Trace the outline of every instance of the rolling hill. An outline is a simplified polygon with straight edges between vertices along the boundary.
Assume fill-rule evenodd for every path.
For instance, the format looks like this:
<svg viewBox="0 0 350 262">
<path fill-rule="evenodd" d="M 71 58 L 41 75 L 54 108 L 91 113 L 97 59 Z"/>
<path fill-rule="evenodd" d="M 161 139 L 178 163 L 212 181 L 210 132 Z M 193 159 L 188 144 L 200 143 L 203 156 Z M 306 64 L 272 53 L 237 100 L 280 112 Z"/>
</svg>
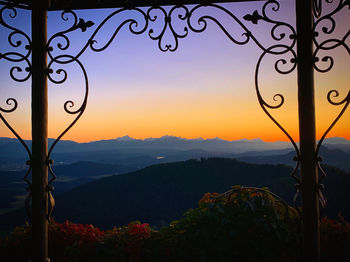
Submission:
<svg viewBox="0 0 350 262">
<path fill-rule="evenodd" d="M 134 220 L 139 220 L 160 226 L 180 217 L 183 212 L 190 208 L 196 207 L 199 199 L 207 192 L 224 192 L 234 185 L 261 187 L 266 186 L 291 204 L 295 191 L 294 187 L 295 181 L 289 176 L 292 168 L 282 165 L 250 164 L 231 159 L 215 158 L 208 159 L 192 160 L 174 163 L 154 165 L 141 170 L 126 174 L 104 178 L 76 188 L 57 197 L 57 207 L 55 215 L 56 219 L 62 221 L 67 218 L 83 223 L 92 223 L 104 227 L 110 227 L 127 223 Z M 326 189 L 324 194 L 328 200 L 328 206 L 324 213 L 335 218 L 340 211 L 346 218 L 350 220 L 350 200 L 345 197 L 347 193 L 347 186 L 350 186 L 350 174 L 336 168 L 325 166 L 328 176 L 324 181 Z"/>
<path fill-rule="evenodd" d="M 224 192 L 234 185 L 252 186 L 257 187 L 267 186 L 274 192 L 290 203 L 295 193 L 294 187 L 295 181 L 289 176 L 291 168 L 284 165 L 250 164 L 231 159 L 215 158 L 208 159 L 191 160 L 173 163 L 154 165 L 131 173 L 107 177 L 79 186 L 56 197 L 56 207 L 54 213 L 54 220 L 61 221 L 68 219 L 77 223 L 92 224 L 104 228 L 110 228 L 116 225 L 122 225 L 134 220 L 140 220 L 158 226 L 166 225 L 171 221 L 180 217 L 186 210 L 197 206 L 198 200 L 207 192 Z M 325 194 L 328 200 L 328 206 L 324 213 L 331 217 L 336 217 L 340 211 L 346 219 L 350 219 L 350 200 L 346 197 L 348 188 L 350 184 L 350 174 L 336 168 L 324 166 L 328 176 L 324 181 L 326 189 Z M 0 227 L 10 227 L 14 225 L 23 223 L 24 219 L 23 209 L 0 216 Z"/>
<path fill-rule="evenodd" d="M 53 153 L 52 157 L 55 161 L 55 165 L 70 164 L 83 161 L 115 165 L 127 166 L 129 171 L 146 167 L 150 165 L 188 160 L 193 158 L 208 157 L 215 157 L 234 158 L 253 163 L 265 163 L 294 165 L 292 160 L 294 156 L 293 150 L 290 143 L 284 142 L 265 142 L 259 139 L 227 141 L 218 138 L 210 139 L 188 139 L 170 136 L 166 136 L 159 138 L 134 139 L 127 136 L 109 140 L 95 141 L 87 143 L 80 143 L 64 140 L 59 142 Z M 7 171 L 18 171 L 25 168 L 25 163 L 28 158 L 25 151 L 17 140 L 9 138 L 0 138 L 0 170 Z M 346 170 L 350 171 L 350 141 L 343 138 L 335 138 L 327 138 L 324 145 L 321 149 L 321 155 L 325 159 L 325 163 Z M 52 144 L 53 140 L 51 138 L 48 144 Z M 25 141 L 29 146 L 31 141 Z"/>
<path fill-rule="evenodd" d="M 334 148 L 335 149 L 331 149 L 323 145 L 320 150 L 320 155 L 323 159 L 322 163 L 333 166 L 337 167 L 346 171 L 350 172 L 350 153 L 347 153 L 342 150 Z M 274 155 L 262 154 L 252 156 L 250 155 L 242 156 L 238 156 L 237 159 L 242 161 L 251 163 L 270 164 L 283 164 L 291 166 L 295 166 L 295 162 L 293 160 L 294 156 L 296 155 L 295 152 L 289 152 L 287 153 L 282 153 L 278 155 Z"/>
<path fill-rule="evenodd" d="M 90 162 L 78 162 L 71 164 L 54 166 L 53 169 L 55 173 L 58 177 L 54 184 L 55 189 L 53 193 L 57 195 L 78 186 L 102 177 L 110 175 L 124 173 L 132 170 L 129 167 L 118 165 L 103 164 Z M 27 194 L 26 190 L 27 186 L 23 179 L 25 172 L 23 171 L 0 171 L 0 214 L 4 213 L 19 207 L 23 206 L 23 201 Z"/>
</svg>

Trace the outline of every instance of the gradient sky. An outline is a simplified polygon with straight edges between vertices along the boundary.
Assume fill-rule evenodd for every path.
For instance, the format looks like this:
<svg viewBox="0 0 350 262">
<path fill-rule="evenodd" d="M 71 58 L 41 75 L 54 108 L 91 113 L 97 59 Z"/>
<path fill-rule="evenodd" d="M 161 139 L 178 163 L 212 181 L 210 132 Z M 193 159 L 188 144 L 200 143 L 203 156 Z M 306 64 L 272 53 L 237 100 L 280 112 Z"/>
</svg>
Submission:
<svg viewBox="0 0 350 262">
<path fill-rule="evenodd" d="M 184 39 L 179 39 L 179 47 L 177 51 L 164 53 L 158 49 L 158 43 L 150 39 L 147 32 L 141 35 L 132 35 L 127 27 L 123 28 L 107 50 L 97 53 L 87 50 L 80 58 L 88 73 L 90 89 L 87 110 L 79 121 L 64 138 L 81 142 L 104 139 L 109 139 L 127 135 L 137 138 L 156 137 L 170 135 L 192 138 L 200 137 L 207 138 L 219 137 L 228 140 L 260 138 L 266 141 L 287 140 L 285 136 L 264 113 L 260 107 L 256 95 L 254 81 L 255 66 L 261 51 L 252 41 L 242 47 L 232 43 L 214 23 L 208 23 L 207 31 L 199 34 L 192 32 Z M 286 75 L 280 75 L 273 68 L 273 60 L 267 58 L 261 67 L 260 90 L 266 101 L 273 104 L 273 95 L 279 93 L 285 96 L 285 103 L 282 108 L 270 111 L 298 141 L 298 124 L 296 72 Z M 317 132 L 318 139 L 341 109 L 327 103 L 327 93 L 332 89 L 337 89 L 340 94 L 338 101 L 345 97 L 349 89 L 349 57 L 345 49 L 339 48 L 331 53 L 335 60 L 335 65 L 332 71 L 325 74 L 315 73 Z M 76 65 L 65 66 L 68 73 L 68 80 L 62 85 L 49 84 L 49 137 L 57 137 L 73 118 L 64 112 L 63 105 L 66 100 L 73 100 L 78 106 L 84 95 L 84 78 Z M 30 139 L 30 81 L 18 84 L 9 78 L 10 63 L 2 60 L 0 62 L 0 106 L 5 108 L 6 98 L 13 97 L 18 100 L 19 106 L 15 113 L 3 114 L 25 139 Z M 71 47 L 68 52 L 73 54 L 82 47 L 96 27 L 112 10 L 86 10 L 77 12 L 79 17 L 96 22 L 94 26 L 85 32 L 77 31 L 70 35 Z M 270 34 L 270 28 L 260 21 L 257 26 L 247 21 L 243 22 L 266 47 L 274 44 Z M 262 3 L 238 3 L 223 5 L 243 21 L 243 16 L 256 10 L 261 10 Z M 103 45 L 109 38 L 123 18 L 133 14 L 116 17 L 109 21 L 97 37 L 99 45 Z M 340 121 L 329 135 L 350 138 L 350 110 L 347 111 Z M 228 17 L 214 10 L 208 10 L 208 14 L 218 17 L 221 21 L 236 38 L 241 39 L 242 30 Z M 276 14 L 272 13 L 274 18 L 281 17 L 283 21 L 294 23 L 294 8 L 293 1 L 281 1 L 281 10 Z M 49 36 L 71 24 L 60 20 L 60 12 L 50 12 L 48 19 Z M 336 35 L 344 35 L 349 28 L 350 10 L 344 10 L 336 17 L 337 23 Z M 7 20 L 30 34 L 30 12 L 20 12 L 15 19 Z M 0 124 L 0 136 L 13 137 L 3 124 Z M 0 53 L 10 50 L 6 41 L 2 40 L 0 44 Z M 6 40 L 9 31 L 0 28 L 0 36 Z M 171 35 L 166 38 L 172 43 Z"/>
</svg>

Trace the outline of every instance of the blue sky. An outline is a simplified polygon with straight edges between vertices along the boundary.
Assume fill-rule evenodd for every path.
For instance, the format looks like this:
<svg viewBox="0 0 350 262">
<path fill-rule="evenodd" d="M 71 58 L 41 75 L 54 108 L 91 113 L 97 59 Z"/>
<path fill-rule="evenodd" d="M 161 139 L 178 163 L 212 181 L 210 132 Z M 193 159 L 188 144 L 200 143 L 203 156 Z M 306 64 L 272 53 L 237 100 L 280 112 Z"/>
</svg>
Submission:
<svg viewBox="0 0 350 262">
<path fill-rule="evenodd" d="M 232 43 L 216 24 L 208 21 L 208 28 L 202 33 L 189 32 L 187 37 L 179 40 L 179 46 L 176 52 L 161 52 L 156 41 L 150 39 L 147 31 L 140 35 L 135 35 L 125 26 L 105 51 L 97 53 L 88 49 L 80 58 L 88 73 L 90 90 L 87 110 L 74 128 L 66 135 L 65 139 L 84 141 L 112 138 L 125 135 L 140 138 L 173 135 L 190 138 L 199 137 L 219 137 L 230 140 L 259 137 L 266 141 L 287 140 L 283 134 L 262 111 L 257 100 L 254 83 L 254 73 L 256 62 L 262 51 L 251 41 L 243 47 Z M 270 103 L 274 103 L 273 96 L 278 93 L 284 94 L 286 100 L 283 107 L 272 112 L 294 137 L 298 141 L 296 74 L 280 75 L 273 68 L 275 60 L 267 58 L 262 65 L 260 82 L 262 95 Z M 326 74 L 315 73 L 318 138 L 339 111 L 339 107 L 330 106 L 326 101 L 327 93 L 333 88 L 339 89 L 340 97 L 345 97 L 349 89 L 348 80 L 349 57 L 345 50 L 340 49 L 333 52 L 336 63 L 334 69 Z M 50 123 L 49 128 L 49 137 L 56 137 L 73 118 L 62 110 L 66 100 L 73 100 L 78 107 L 84 96 L 84 81 L 80 69 L 75 63 L 64 67 L 68 73 L 68 80 L 62 85 L 49 84 Z M 8 97 L 15 97 L 19 103 L 19 109 L 7 117 L 25 138 L 30 138 L 30 80 L 19 84 L 10 79 L 8 75 L 10 64 L 0 60 L 0 75 L 2 82 L 0 89 L 2 106 Z M 269 46 L 274 44 L 270 34 L 271 27 L 260 21 L 257 26 L 242 19 L 244 15 L 251 14 L 256 10 L 260 11 L 263 2 L 223 4 L 243 22 L 264 45 Z M 67 52 L 73 54 L 80 50 L 97 26 L 106 16 L 115 10 L 85 10 L 76 12 L 79 17 L 92 21 L 96 24 L 85 32 L 78 30 L 70 34 L 71 45 Z M 127 12 L 112 18 L 96 36 L 99 47 L 107 42 L 117 26 L 129 16 L 137 18 L 134 12 Z M 210 7 L 204 12 L 217 18 L 235 38 L 242 39 L 242 30 L 230 17 Z M 294 8 L 293 1 L 281 1 L 281 9 L 276 13 L 269 9 L 268 14 L 275 19 L 280 19 L 294 25 Z M 68 27 L 72 20 L 64 22 L 60 18 L 60 12 L 50 12 L 48 18 L 49 36 Z M 347 111 L 330 136 L 342 136 L 350 138 L 350 113 Z M 18 14 L 17 18 L 7 20 L 30 34 L 30 13 L 26 11 Z M 337 18 L 337 27 L 336 34 L 343 34 L 349 27 L 349 10 L 344 10 Z M 0 128 L 0 136 L 11 136 L 3 124 Z M 171 35 L 168 31 L 163 42 L 174 43 Z M 0 44 L 0 50 L 8 50 L 9 46 L 3 40 Z M 183 25 L 174 21 L 175 28 L 181 32 Z M 0 33 L 2 37 L 7 37 L 8 31 L 1 29 Z M 151 25 L 155 30 L 159 29 L 159 24 L 155 23 Z M 289 32 L 286 28 L 280 28 L 281 32 Z"/>
</svg>

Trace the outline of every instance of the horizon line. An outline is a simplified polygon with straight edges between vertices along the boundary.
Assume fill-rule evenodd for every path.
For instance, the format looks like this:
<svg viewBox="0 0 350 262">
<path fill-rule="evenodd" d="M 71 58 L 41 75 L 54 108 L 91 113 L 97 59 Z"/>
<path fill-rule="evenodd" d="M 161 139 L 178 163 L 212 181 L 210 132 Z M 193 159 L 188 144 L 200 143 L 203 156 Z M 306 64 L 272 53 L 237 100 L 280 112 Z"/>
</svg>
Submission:
<svg viewBox="0 0 350 262">
<path fill-rule="evenodd" d="M 58 141 L 68 141 L 80 144 L 104 141 L 116 140 L 126 138 L 124 139 L 129 139 L 130 141 L 134 140 L 145 141 L 153 139 L 153 140 L 165 138 L 169 137 L 170 138 L 176 138 L 184 140 L 197 140 L 201 141 L 214 140 L 220 140 L 228 142 L 244 141 L 248 141 L 259 140 L 265 143 L 277 143 L 275 142 L 291 143 L 291 141 L 276 140 L 272 141 L 266 141 L 258 137 L 250 139 L 244 138 L 233 140 L 229 140 L 223 139 L 217 136 L 216 137 L 208 138 L 197 137 L 193 138 L 188 138 L 179 136 L 169 135 L 165 135 L 158 137 L 136 138 L 132 137 L 128 135 L 123 135 L 125 136 L 121 136 L 114 138 L 108 138 L 95 140 L 91 140 L 86 142 L 79 142 L 69 139 L 61 139 Z M 339 138 L 343 139 L 347 141 L 350 141 L 350 140 L 344 137 L 338 136 L 334 136 L 332 137 L 326 137 L 325 140 L 335 138 Z M 13 139 L 20 141 L 15 137 L 0 137 L 0 138 Z M 58 138 L 48 138 L 48 140 L 55 140 Z M 31 141 L 31 139 L 22 139 L 25 141 Z M 316 142 L 320 141 L 320 139 L 317 139 Z M 299 143 L 299 141 L 295 140 L 296 143 Z M 118 140 L 122 143 L 123 140 Z"/>
</svg>

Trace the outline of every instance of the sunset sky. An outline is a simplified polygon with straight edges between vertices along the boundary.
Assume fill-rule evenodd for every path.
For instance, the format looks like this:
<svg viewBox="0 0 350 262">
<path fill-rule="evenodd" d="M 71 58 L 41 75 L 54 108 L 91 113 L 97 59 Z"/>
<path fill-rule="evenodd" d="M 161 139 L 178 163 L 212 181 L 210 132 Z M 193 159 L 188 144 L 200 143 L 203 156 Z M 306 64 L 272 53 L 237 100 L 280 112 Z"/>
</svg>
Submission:
<svg viewBox="0 0 350 262">
<path fill-rule="evenodd" d="M 81 142 L 104 139 L 110 139 L 126 135 L 136 138 L 159 137 L 165 135 L 171 135 L 189 138 L 209 138 L 218 137 L 229 140 L 261 138 L 266 141 L 287 140 L 285 136 L 264 113 L 258 103 L 254 82 L 254 75 L 256 63 L 262 51 L 252 41 L 242 46 L 232 43 L 216 24 L 209 22 L 206 32 L 198 33 L 190 31 L 187 37 L 179 40 L 179 46 L 176 52 L 161 52 L 158 48 L 158 43 L 148 37 L 148 31 L 140 35 L 133 35 L 125 25 L 106 51 L 97 53 L 88 49 L 80 58 L 88 73 L 90 90 L 87 109 L 79 122 L 62 138 Z M 330 53 L 335 59 L 335 65 L 331 72 L 323 74 L 315 73 L 317 132 L 318 139 L 340 111 L 341 107 L 332 106 L 327 101 L 327 93 L 332 89 L 337 89 L 341 95 L 335 101 L 343 100 L 350 87 L 350 60 L 347 51 L 340 47 Z M 265 59 L 260 71 L 260 91 L 268 103 L 275 104 L 272 97 L 279 92 L 285 97 L 285 104 L 279 109 L 270 111 L 294 137 L 298 141 L 298 125 L 296 71 L 288 75 L 281 75 L 274 70 L 275 59 Z M 63 85 L 49 84 L 49 137 L 57 137 L 73 118 L 64 112 L 63 107 L 65 101 L 72 100 L 79 106 L 84 96 L 84 79 L 79 67 L 74 64 L 65 67 L 69 78 Z M 18 100 L 19 106 L 15 113 L 3 114 L 25 139 L 30 139 L 30 90 L 31 82 L 18 83 L 9 78 L 10 63 L 0 58 L 0 106 L 6 109 L 6 99 L 12 97 Z M 261 11 L 262 2 L 248 3 L 225 4 L 253 33 L 266 47 L 275 44 L 270 35 L 270 27 L 261 21 L 256 25 L 243 20 L 243 16 L 256 10 Z M 112 10 L 77 11 L 78 17 L 94 21 L 95 25 L 84 32 L 78 30 L 70 35 L 71 47 L 66 53 L 74 54 L 84 45 L 97 26 Z M 118 16 L 109 21 L 97 37 L 99 47 L 106 43 L 122 19 L 134 14 L 130 12 L 123 16 Z M 207 13 L 219 18 L 235 38 L 242 39 L 243 30 L 230 18 L 217 11 L 208 9 Z M 270 12 L 275 20 L 279 17 L 284 21 L 294 24 L 294 8 L 293 1 L 281 1 L 281 9 L 278 13 Z M 350 139 L 350 108 L 344 115 L 329 136 L 339 136 Z M 48 18 L 49 36 L 68 27 L 71 20 L 65 22 L 60 19 L 60 12 L 50 12 Z M 336 36 L 343 35 L 349 30 L 350 10 L 345 8 L 336 18 L 337 22 Z M 16 19 L 5 19 L 30 34 L 30 13 L 25 11 L 19 13 Z M 9 32 L 1 28 L 0 54 L 11 50 L 6 40 Z M 0 129 L 0 137 L 13 137 L 2 123 Z M 170 34 L 163 41 L 174 43 Z M 292 58 L 287 55 L 279 58 Z M 346 43 L 350 45 L 349 36 Z M 57 80 L 61 77 L 53 75 Z M 55 65 L 54 70 L 60 69 Z"/>
</svg>

